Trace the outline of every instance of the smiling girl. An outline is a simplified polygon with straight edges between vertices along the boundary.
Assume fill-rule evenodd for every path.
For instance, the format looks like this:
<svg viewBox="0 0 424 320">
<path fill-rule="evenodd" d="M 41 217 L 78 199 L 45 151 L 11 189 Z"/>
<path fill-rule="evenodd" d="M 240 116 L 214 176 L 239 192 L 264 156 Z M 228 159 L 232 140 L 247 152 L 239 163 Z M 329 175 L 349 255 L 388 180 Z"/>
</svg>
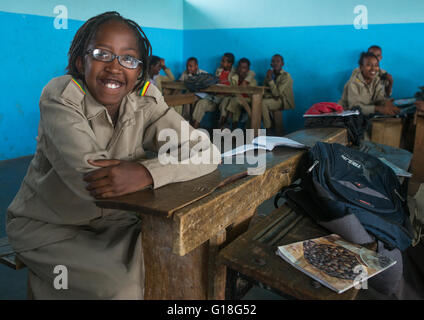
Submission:
<svg viewBox="0 0 424 320">
<path fill-rule="evenodd" d="M 384 88 L 378 76 L 379 68 L 379 59 L 371 52 L 363 52 L 360 57 L 359 64 L 360 71 L 351 77 L 344 87 L 342 97 L 338 103 L 346 109 L 349 109 L 355 106 L 359 106 L 365 115 L 376 113 L 380 113 L 386 115 L 394 115 L 398 113 L 399 109 L 393 105 L 392 101 L 385 98 L 385 93 Z"/>
<path fill-rule="evenodd" d="M 148 76 L 147 61 L 151 53 L 151 46 L 141 28 L 134 22 L 124 18 L 115 12 L 107 12 L 90 19 L 80 28 L 73 39 L 69 53 L 68 74 L 51 80 L 43 90 L 40 100 L 40 119 L 37 149 L 21 187 L 7 211 L 7 231 L 10 242 L 21 260 L 28 266 L 30 284 L 35 299 L 142 299 L 144 295 L 144 265 L 140 229 L 140 219 L 135 213 L 96 207 L 94 200 L 124 195 L 149 187 L 155 189 L 170 183 L 189 180 L 210 173 L 218 166 L 213 160 L 205 164 L 162 164 L 157 158 L 146 159 L 145 150 L 157 152 L 165 142 L 157 139 L 162 129 L 172 129 L 179 134 L 179 143 L 175 148 L 197 144 L 202 137 L 180 116 L 167 106 L 158 90 L 146 80 Z M 55 285 L 55 269 L 59 264 L 67 268 L 67 289 L 58 289 Z M 219 151 L 208 139 L 199 154 L 219 157 Z M 187 130 L 196 141 L 182 138 L 181 131 Z"/>
</svg>

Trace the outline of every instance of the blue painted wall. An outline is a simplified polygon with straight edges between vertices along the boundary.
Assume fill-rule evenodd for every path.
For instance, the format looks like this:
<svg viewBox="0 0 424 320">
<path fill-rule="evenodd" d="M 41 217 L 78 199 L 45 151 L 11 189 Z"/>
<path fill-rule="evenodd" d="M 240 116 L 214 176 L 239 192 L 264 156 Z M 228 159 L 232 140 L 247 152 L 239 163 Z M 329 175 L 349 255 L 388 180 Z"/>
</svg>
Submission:
<svg viewBox="0 0 424 320">
<path fill-rule="evenodd" d="M 369 24 L 387 24 L 424 22 L 424 1 L 420 0 L 342 0 L 295 0 L 265 0 L 261 1 L 253 0 L 184 0 L 184 30 L 217 29 L 244 28 L 283 27 L 319 26 L 338 25 L 352 25 L 355 17 L 354 10 L 358 5 L 366 6 Z"/>
<path fill-rule="evenodd" d="M 285 130 L 289 132 L 299 129 L 303 126 L 302 114 L 314 103 L 322 101 L 332 101 L 336 102 L 340 99 L 344 85 L 349 78 L 352 71 L 357 65 L 360 52 L 367 49 L 371 44 L 379 44 L 383 49 L 383 59 L 380 66 L 389 71 L 394 77 L 393 97 L 410 97 L 418 90 L 418 85 L 424 85 L 424 42 L 420 35 L 424 34 L 424 24 L 390 24 L 388 25 L 370 25 L 367 30 L 357 30 L 350 26 L 287 27 L 277 28 L 249 28 L 202 30 L 184 30 L 184 56 L 193 55 L 199 59 L 200 67 L 210 72 L 214 71 L 219 64 L 222 54 L 227 51 L 234 53 L 237 60 L 246 56 L 252 63 L 251 67 L 257 74 L 257 80 L 262 84 L 266 71 L 269 67 L 271 56 L 275 53 L 281 53 L 285 60 L 285 70 L 293 76 L 296 109 L 285 112 L 283 118 Z"/>
<path fill-rule="evenodd" d="M 344 85 L 357 63 L 361 51 L 365 51 L 370 45 L 377 44 L 383 48 L 382 68 L 390 72 L 394 78 L 393 97 L 407 97 L 412 95 L 418 90 L 417 86 L 424 85 L 424 42 L 422 37 L 424 30 L 424 0 L 345 0 L 341 1 L 331 0 L 269 0 L 263 1 L 229 0 L 185 0 L 184 5 L 184 58 L 193 55 L 198 57 L 201 68 L 211 72 L 215 70 L 223 53 L 228 51 L 235 54 L 236 61 L 245 56 L 252 62 L 251 69 L 257 73 L 257 80 L 262 83 L 273 54 L 280 53 L 285 57 L 285 69 L 293 76 L 296 109 L 285 112 L 283 118 L 285 130 L 289 132 L 302 128 L 303 124 L 302 114 L 314 103 L 322 101 L 338 101 L 341 96 Z M 353 24 L 359 13 L 354 11 L 357 5 L 365 6 L 367 13 L 367 29 L 356 29 Z"/>
<path fill-rule="evenodd" d="M 198 56 L 201 69 L 214 72 L 223 53 L 230 50 L 238 59 L 244 56 L 252 60 L 252 69 L 257 73 L 259 82 L 263 81 L 271 56 L 279 51 L 286 60 L 285 69 L 293 76 L 296 109 L 285 113 L 284 120 L 285 127 L 288 132 L 301 128 L 303 124 L 302 113 L 316 101 L 336 101 L 340 98 L 344 84 L 357 64 L 359 53 L 373 43 L 383 46 L 383 60 L 381 66 L 393 74 L 395 80 L 393 92 L 393 97 L 406 97 L 414 94 L 418 85 L 424 85 L 424 42 L 422 38 L 424 31 L 424 0 L 361 0 L 321 0 L 266 0 L 262 1 L 244 0 L 123 0 L 119 2 L 108 0 L 97 1 L 75 0 L 63 0 L 59 2 L 68 8 L 68 30 L 53 28 L 54 17 L 53 8 L 60 3 L 55 0 L 45 0 L 35 3 L 31 0 L 21 0 L 10 3 L 5 1 L 0 2 L 0 35 L 3 42 L 0 58 L 3 64 L 0 80 L 3 96 L 0 106 L 0 160 L 31 154 L 35 151 L 37 129 L 39 117 L 38 102 L 42 88 L 51 78 L 63 74 L 67 63 L 67 52 L 74 34 L 87 18 L 108 10 L 116 10 L 142 25 L 152 43 L 154 54 L 164 56 L 177 77 L 183 71 L 186 59 L 190 56 Z M 364 4 L 368 10 L 368 29 L 357 30 L 353 27 L 354 9 L 357 4 Z"/>
</svg>

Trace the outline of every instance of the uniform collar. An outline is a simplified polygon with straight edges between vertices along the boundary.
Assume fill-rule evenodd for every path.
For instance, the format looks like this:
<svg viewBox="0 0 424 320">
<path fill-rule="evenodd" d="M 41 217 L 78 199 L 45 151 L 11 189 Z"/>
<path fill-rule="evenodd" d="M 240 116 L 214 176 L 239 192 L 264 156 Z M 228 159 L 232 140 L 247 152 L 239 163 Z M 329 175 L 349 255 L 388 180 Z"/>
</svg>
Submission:
<svg viewBox="0 0 424 320">
<path fill-rule="evenodd" d="M 286 71 L 283 69 L 281 69 L 280 73 L 275 77 L 275 81 L 280 77 L 286 74 Z M 275 75 L 274 71 L 273 74 Z"/>
<path fill-rule="evenodd" d="M 111 125 L 112 121 L 107 111 L 107 108 L 96 100 L 92 95 L 88 89 L 89 88 L 84 88 L 86 92 L 84 99 L 85 107 L 85 111 L 87 119 L 90 120 L 103 114 L 104 113 Z M 135 123 L 135 117 L 134 113 L 135 107 L 135 100 L 131 97 L 131 93 L 124 97 L 119 108 L 119 114 L 118 123 L 124 123 L 128 121 L 131 123 Z"/>
</svg>

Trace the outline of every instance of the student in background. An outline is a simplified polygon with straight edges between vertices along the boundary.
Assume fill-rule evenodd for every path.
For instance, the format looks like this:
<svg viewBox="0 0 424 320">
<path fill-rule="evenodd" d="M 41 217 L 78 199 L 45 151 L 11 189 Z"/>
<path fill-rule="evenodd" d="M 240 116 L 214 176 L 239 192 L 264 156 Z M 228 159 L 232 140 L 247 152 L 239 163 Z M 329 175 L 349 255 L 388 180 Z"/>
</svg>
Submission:
<svg viewBox="0 0 424 320">
<path fill-rule="evenodd" d="M 218 105 L 220 106 L 222 105 L 226 107 L 231 97 L 223 94 L 217 95 L 208 95 L 204 98 L 199 100 L 195 105 L 193 113 L 193 127 L 198 128 L 206 112 L 211 112 L 215 111 Z M 234 55 L 231 53 L 225 53 L 221 60 L 220 67 L 216 70 L 215 74 L 219 79 L 219 84 L 230 85 L 230 80 L 231 76 L 236 72 L 233 66 L 235 59 Z"/>
<path fill-rule="evenodd" d="M 289 73 L 283 70 L 284 60 L 280 54 L 275 54 L 271 60 L 271 69 L 268 70 L 264 81 L 264 86 L 269 87 L 270 91 L 265 92 L 262 104 L 262 115 L 263 125 L 266 130 L 272 127 L 272 123 L 270 113 L 281 110 L 287 110 L 295 108 L 293 89 L 293 81 Z"/>
<path fill-rule="evenodd" d="M 377 112 L 386 115 L 396 115 L 400 110 L 395 106 L 394 106 L 391 100 L 386 98 L 383 86 L 381 84 L 379 76 L 378 78 L 379 68 L 379 60 L 372 52 L 363 52 L 360 57 L 359 64 L 359 68 L 360 72 L 355 73 L 345 85 L 342 96 L 338 104 L 342 105 L 345 109 L 349 109 L 355 106 L 359 106 L 361 109 L 363 114 L 367 115 L 372 114 Z"/>
<path fill-rule="evenodd" d="M 256 86 L 257 82 L 255 78 L 255 72 L 250 69 L 250 61 L 246 58 L 241 58 L 238 63 L 237 72 L 230 77 L 231 85 L 236 86 Z M 243 103 L 251 104 L 251 99 L 248 94 L 243 94 L 241 95 L 237 95 L 232 97 L 229 102 L 227 106 L 227 110 L 228 114 L 227 120 L 231 122 L 232 120 L 232 128 L 234 129 L 238 127 L 238 123 L 242 112 L 243 107 Z M 226 119 L 222 117 L 221 118 L 222 123 L 220 123 L 221 126 L 225 123 Z M 225 112 L 221 111 L 221 115 Z"/>
<path fill-rule="evenodd" d="M 393 81 L 394 83 L 393 78 L 391 74 L 390 74 L 386 71 L 380 68 L 378 72 L 378 76 L 384 89 L 385 94 L 386 98 L 390 97 L 392 93 Z M 373 53 L 377 58 L 379 62 L 379 66 L 380 66 L 382 58 L 382 48 L 376 45 L 373 45 L 368 48 L 368 52 Z M 352 77 L 356 76 L 360 71 L 360 70 L 361 69 L 357 68 L 352 72 Z"/>
<path fill-rule="evenodd" d="M 166 67 L 164 59 L 157 56 L 151 56 L 150 60 L 149 61 L 149 70 L 150 82 L 154 84 L 159 90 L 159 91 L 163 93 L 162 91 L 162 87 L 161 85 L 162 81 L 174 81 L 175 79 L 174 75 L 170 69 Z M 160 70 L 164 71 L 166 75 L 160 75 Z"/>
<path fill-rule="evenodd" d="M 198 64 L 198 59 L 194 57 L 189 57 L 191 58 L 187 59 L 186 65 L 186 69 L 181 75 L 179 79 L 179 81 L 183 81 L 187 80 L 190 76 L 197 75 L 203 73 L 207 73 L 206 71 L 199 69 Z M 186 119 L 190 119 L 190 113 L 191 115 L 190 108 L 191 104 L 186 104 L 182 106 L 177 106 L 173 108 Z"/>
<path fill-rule="evenodd" d="M 199 69 L 198 65 L 198 61 L 197 58 L 193 57 L 188 58 L 186 64 L 186 69 L 182 74 L 179 79 L 179 81 L 184 81 L 190 76 L 199 74 L 203 73 L 207 73 L 206 71 Z"/>
</svg>

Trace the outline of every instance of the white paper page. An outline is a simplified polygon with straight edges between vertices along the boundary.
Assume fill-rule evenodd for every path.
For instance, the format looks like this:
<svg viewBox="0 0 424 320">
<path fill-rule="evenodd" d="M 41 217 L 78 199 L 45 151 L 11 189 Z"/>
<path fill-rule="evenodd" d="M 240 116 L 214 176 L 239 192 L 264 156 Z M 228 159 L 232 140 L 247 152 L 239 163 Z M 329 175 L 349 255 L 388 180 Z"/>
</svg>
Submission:
<svg viewBox="0 0 424 320">
<path fill-rule="evenodd" d="M 195 95 L 202 99 L 206 97 L 208 94 L 206 93 L 200 92 L 196 92 Z"/>
<path fill-rule="evenodd" d="M 298 142 L 291 139 L 285 137 L 271 136 L 259 136 L 254 139 L 253 138 L 252 144 L 265 147 L 269 150 L 273 150 L 275 146 L 284 146 L 296 148 L 303 148 L 306 146 L 303 144 Z"/>
<path fill-rule="evenodd" d="M 330 113 L 314 114 L 304 114 L 303 117 L 322 117 L 335 116 L 339 116 L 343 117 L 353 115 L 359 115 L 359 110 L 347 110 L 340 113 L 334 112 Z"/>
<path fill-rule="evenodd" d="M 400 168 L 391 162 L 386 159 L 382 157 L 379 157 L 378 159 L 391 168 L 397 176 L 408 177 L 412 177 L 412 173 L 408 172 L 401 168 Z"/>
<path fill-rule="evenodd" d="M 265 149 L 265 147 L 255 145 L 251 144 L 246 144 L 248 145 L 243 145 L 235 148 L 222 154 L 221 157 L 230 157 L 238 154 L 242 154 L 248 151 L 256 149 Z"/>
</svg>

